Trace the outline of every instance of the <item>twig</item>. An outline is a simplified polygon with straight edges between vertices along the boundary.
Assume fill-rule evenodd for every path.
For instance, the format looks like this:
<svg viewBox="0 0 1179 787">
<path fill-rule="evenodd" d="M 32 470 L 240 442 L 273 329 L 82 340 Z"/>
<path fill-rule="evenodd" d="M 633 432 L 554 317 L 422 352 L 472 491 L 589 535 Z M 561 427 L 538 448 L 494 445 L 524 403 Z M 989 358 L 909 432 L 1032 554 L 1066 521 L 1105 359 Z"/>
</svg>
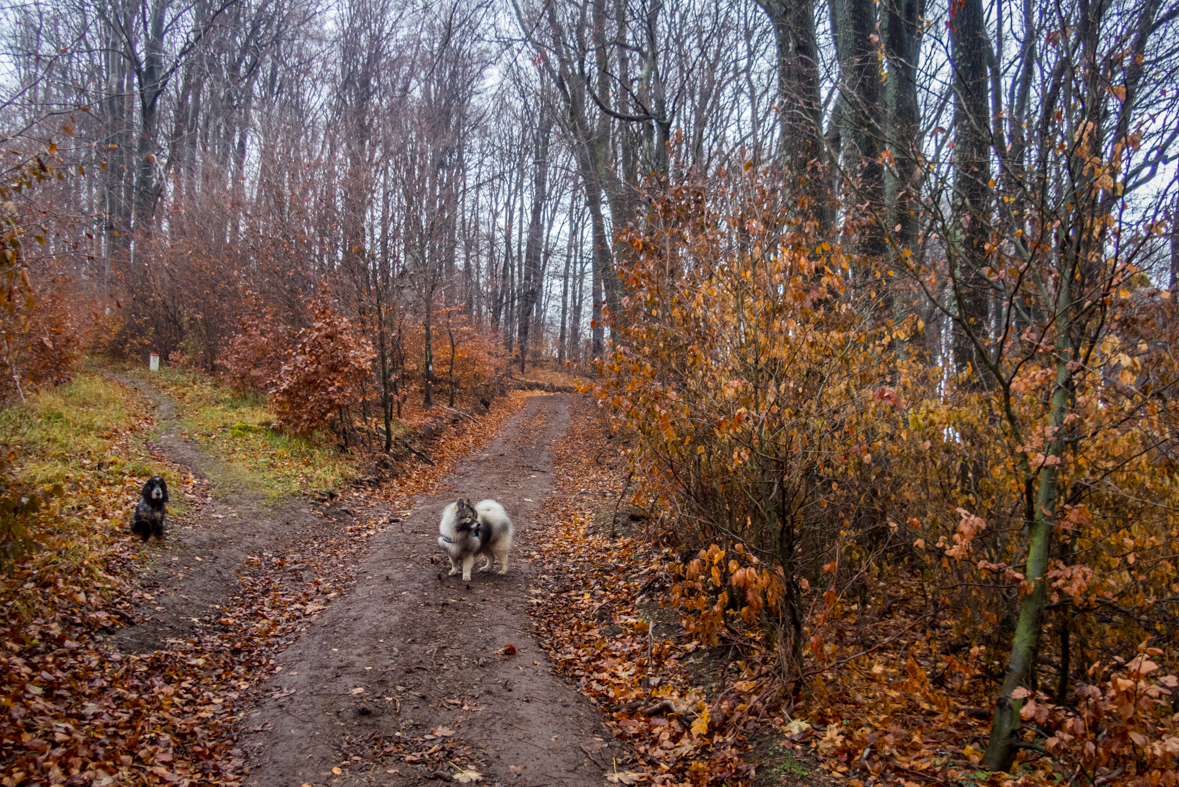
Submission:
<svg viewBox="0 0 1179 787">
<path fill-rule="evenodd" d="M 399 438 L 395 439 L 395 443 L 411 454 L 430 465 L 434 466 L 435 464 L 429 456 L 413 448 L 403 440 Z"/>
<path fill-rule="evenodd" d="M 595 753 L 588 749 L 584 742 L 578 745 L 584 753 L 596 764 L 605 770 L 606 766 L 597 757 Z"/>
<path fill-rule="evenodd" d="M 894 769 L 909 775 L 923 780 L 929 783 L 945 786 L 947 783 L 938 778 L 930 776 L 921 772 L 890 763 L 890 769 Z"/>
<path fill-rule="evenodd" d="M 671 700 L 663 700 L 643 709 L 643 714 L 649 717 L 665 713 L 674 713 L 678 712 Z"/>
<path fill-rule="evenodd" d="M 478 423 L 477 419 L 467 413 L 461 411 L 441 404 L 436 404 L 437 407 L 454 413 L 468 419 L 474 423 Z"/>
<path fill-rule="evenodd" d="M 611 525 L 611 539 L 616 538 L 616 529 L 618 510 L 622 500 L 625 496 L 628 489 L 633 478 L 633 470 L 627 474 L 626 482 L 616 502 L 615 508 L 612 516 Z"/>
<path fill-rule="evenodd" d="M 822 667 L 815 667 L 802 674 L 804 678 L 847 664 L 887 645 L 904 635 L 919 623 L 923 622 L 928 615 L 914 621 L 911 625 L 894 635 L 880 642 L 873 646 L 862 651 L 835 662 L 823 665 Z"/>
</svg>

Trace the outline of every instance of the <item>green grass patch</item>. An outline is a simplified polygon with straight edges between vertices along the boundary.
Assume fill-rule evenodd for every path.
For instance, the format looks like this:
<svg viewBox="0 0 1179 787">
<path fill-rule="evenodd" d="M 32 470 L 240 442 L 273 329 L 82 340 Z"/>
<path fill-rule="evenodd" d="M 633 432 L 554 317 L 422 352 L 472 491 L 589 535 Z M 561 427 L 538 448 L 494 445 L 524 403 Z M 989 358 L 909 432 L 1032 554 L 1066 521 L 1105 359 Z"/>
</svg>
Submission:
<svg viewBox="0 0 1179 787">
<path fill-rule="evenodd" d="M 792 751 L 775 745 L 769 751 L 770 756 L 764 764 L 768 769 L 767 774 L 770 779 L 781 780 L 792 778 L 796 779 L 810 775 L 810 770 L 796 759 Z"/>
<path fill-rule="evenodd" d="M 138 377 L 168 395 L 176 404 L 177 415 L 185 432 L 212 454 L 230 464 L 243 482 L 261 491 L 271 500 L 293 495 L 321 493 L 346 484 L 356 475 L 355 459 L 339 452 L 329 440 L 288 435 L 271 428 L 276 418 L 260 397 L 235 393 L 209 376 L 189 370 L 163 369 L 156 373 L 140 372 Z"/>
<path fill-rule="evenodd" d="M 146 448 L 146 436 L 151 424 L 149 403 L 129 387 L 87 371 L 69 383 L 0 409 L 0 441 L 4 446 L 1 484 L 4 498 L 18 502 L 18 510 L 6 511 L 4 525 L 6 576 L 0 596 L 9 599 L 0 613 L 1 620 L 14 623 L 39 614 L 47 600 L 43 588 L 64 584 L 88 592 L 115 592 L 106 574 L 108 557 L 115 541 L 129 537 L 129 518 L 144 479 L 153 474 L 162 474 L 171 485 L 180 482 L 168 469 L 154 465 Z M 173 511 L 183 510 L 183 496 L 176 496 Z"/>
<path fill-rule="evenodd" d="M 149 404 L 129 388 L 99 375 L 84 372 L 65 385 L 0 410 L 0 438 L 13 450 L 15 475 L 20 482 L 37 486 L 58 484 L 90 487 L 119 483 L 127 476 L 144 477 L 156 473 L 142 439 L 130 441 L 129 436 L 144 427 Z"/>
</svg>

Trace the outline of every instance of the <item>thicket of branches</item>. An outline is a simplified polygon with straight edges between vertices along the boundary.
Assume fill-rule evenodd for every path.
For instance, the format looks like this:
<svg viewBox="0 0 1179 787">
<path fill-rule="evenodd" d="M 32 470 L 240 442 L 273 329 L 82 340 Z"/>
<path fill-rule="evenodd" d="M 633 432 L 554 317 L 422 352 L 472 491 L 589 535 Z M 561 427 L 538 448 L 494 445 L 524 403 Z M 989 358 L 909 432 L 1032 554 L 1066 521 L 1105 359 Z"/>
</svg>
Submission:
<svg viewBox="0 0 1179 787">
<path fill-rule="evenodd" d="M 824 627 L 843 599 L 896 572 L 920 578 L 934 615 L 953 615 L 961 641 L 995 655 L 994 721 L 985 766 L 1010 769 L 1034 719 L 1063 731 L 1048 748 L 1078 773 L 1175 774 L 1174 723 L 1152 702 L 1115 714 L 1122 679 L 1097 669 L 1105 688 L 1081 687 L 1091 663 L 1135 658 L 1131 683 L 1148 685 L 1147 654 L 1172 673 L 1176 660 L 1176 353 L 1179 6 L 1157 0 L 1080 1 L 768 0 L 727 3 L 602 0 L 414 5 L 393 0 L 210 0 L 22 5 L 4 13 L 6 182 L 42 176 L 47 155 L 63 175 L 6 201 L 7 329 L 3 397 L 39 380 L 81 340 L 109 354 L 146 354 L 227 372 L 238 386 L 283 398 L 327 375 L 340 385 L 314 409 L 316 426 L 363 398 L 388 447 L 407 398 L 483 397 L 506 360 L 522 369 L 543 357 L 584 370 L 598 357 L 596 388 L 633 434 L 641 499 L 677 519 L 680 545 L 707 551 L 687 567 L 675 595 L 704 639 L 736 635 L 779 650 L 797 689 L 830 654 Z M 307 398 L 286 405 L 292 429 L 309 429 Z"/>
</svg>

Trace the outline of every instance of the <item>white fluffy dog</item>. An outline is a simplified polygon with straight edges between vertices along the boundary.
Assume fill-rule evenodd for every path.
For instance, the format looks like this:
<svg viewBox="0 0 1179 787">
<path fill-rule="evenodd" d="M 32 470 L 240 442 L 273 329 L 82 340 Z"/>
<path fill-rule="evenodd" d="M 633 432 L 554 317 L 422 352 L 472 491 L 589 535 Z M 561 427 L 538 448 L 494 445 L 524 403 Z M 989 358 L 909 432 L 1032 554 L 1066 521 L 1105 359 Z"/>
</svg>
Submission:
<svg viewBox="0 0 1179 787">
<path fill-rule="evenodd" d="M 487 561 L 480 571 L 487 572 L 492 566 L 494 559 L 499 559 L 501 566 L 499 574 L 505 574 L 508 567 L 508 556 L 514 532 L 513 524 L 503 508 L 498 502 L 487 498 L 472 506 L 469 500 L 459 499 L 456 503 L 448 504 L 442 514 L 438 544 L 447 552 L 451 565 L 450 576 L 457 575 L 461 569 L 463 581 L 469 581 L 476 556 L 482 555 Z"/>
</svg>

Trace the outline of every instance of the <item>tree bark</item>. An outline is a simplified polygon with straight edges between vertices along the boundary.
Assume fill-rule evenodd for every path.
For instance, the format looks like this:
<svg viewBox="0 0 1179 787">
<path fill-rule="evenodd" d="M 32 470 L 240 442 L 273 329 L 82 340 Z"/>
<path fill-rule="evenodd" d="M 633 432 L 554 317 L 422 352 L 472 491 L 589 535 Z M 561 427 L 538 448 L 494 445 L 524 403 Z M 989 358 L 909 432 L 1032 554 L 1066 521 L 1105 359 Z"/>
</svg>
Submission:
<svg viewBox="0 0 1179 787">
<path fill-rule="evenodd" d="M 894 163 L 885 172 L 884 197 L 887 212 L 885 234 L 890 240 L 891 260 L 898 270 L 908 266 L 904 252 L 915 253 L 919 229 L 919 218 L 916 180 L 919 176 L 918 159 L 920 151 L 920 114 L 916 82 L 926 0 L 885 0 L 882 7 L 882 37 L 889 70 L 884 93 L 885 141 Z"/>
<path fill-rule="evenodd" d="M 548 159 L 552 120 L 551 115 L 545 110 L 536 133 L 534 163 L 534 178 L 532 200 L 524 260 L 524 268 L 520 286 L 521 296 L 518 337 L 520 352 L 520 372 L 524 374 L 533 315 L 538 301 L 542 283 L 541 258 L 543 242 L 544 205 L 547 199 Z"/>
<path fill-rule="evenodd" d="M 1036 492 L 1033 500 L 1030 468 L 1025 454 L 1022 460 L 1029 483 L 1025 485 L 1025 524 L 1028 530 L 1026 558 L 1024 572 L 1025 581 L 1031 584 L 1031 592 L 1023 594 L 1003 684 L 995 704 L 991 736 L 982 762 L 991 771 L 1007 771 L 1013 762 L 1016 752 L 1022 700 L 1011 697 L 1015 689 L 1026 685 L 1037 659 L 1047 595 L 1045 576 L 1052 547 L 1058 503 L 1059 466 L 1068 442 L 1065 426 L 1071 401 L 1070 343 L 1072 300 L 1072 278 L 1077 272 L 1076 265 L 1070 265 L 1061 277 L 1056 302 L 1056 382 L 1051 401 L 1048 433 L 1055 436 L 1045 448 L 1045 459 L 1036 476 Z"/>
<path fill-rule="evenodd" d="M 830 0 L 833 34 L 840 71 L 839 80 L 844 168 L 857 204 L 867 204 L 871 223 L 861 228 L 854 246 L 859 253 L 878 259 L 884 255 L 883 174 L 880 158 L 881 127 L 876 118 L 882 117 L 880 71 L 876 49 L 872 42 L 877 26 L 875 7 L 872 0 Z"/>
<path fill-rule="evenodd" d="M 818 53 L 813 6 L 811 0 L 755 0 L 768 16 L 773 27 L 777 46 L 778 112 L 781 125 L 781 157 L 787 184 L 794 184 L 791 193 L 791 209 L 804 218 L 816 221 L 821 232 L 827 232 L 834 224 L 834 213 L 827 176 L 828 157 L 822 131 L 822 105 L 819 94 Z"/>
<path fill-rule="evenodd" d="M 961 227 L 961 238 L 950 243 L 956 250 L 950 262 L 957 268 L 954 274 L 959 317 L 955 322 L 954 345 L 955 364 L 959 373 L 971 368 L 972 378 L 968 385 L 981 386 L 986 384 L 980 350 L 985 346 L 988 329 L 989 285 L 982 271 L 987 262 L 986 246 L 990 227 L 990 125 L 989 121 L 987 53 L 989 45 L 981 0 L 963 0 L 950 19 L 954 89 L 955 148 L 954 153 L 955 185 L 953 214 L 957 227 Z"/>
</svg>

